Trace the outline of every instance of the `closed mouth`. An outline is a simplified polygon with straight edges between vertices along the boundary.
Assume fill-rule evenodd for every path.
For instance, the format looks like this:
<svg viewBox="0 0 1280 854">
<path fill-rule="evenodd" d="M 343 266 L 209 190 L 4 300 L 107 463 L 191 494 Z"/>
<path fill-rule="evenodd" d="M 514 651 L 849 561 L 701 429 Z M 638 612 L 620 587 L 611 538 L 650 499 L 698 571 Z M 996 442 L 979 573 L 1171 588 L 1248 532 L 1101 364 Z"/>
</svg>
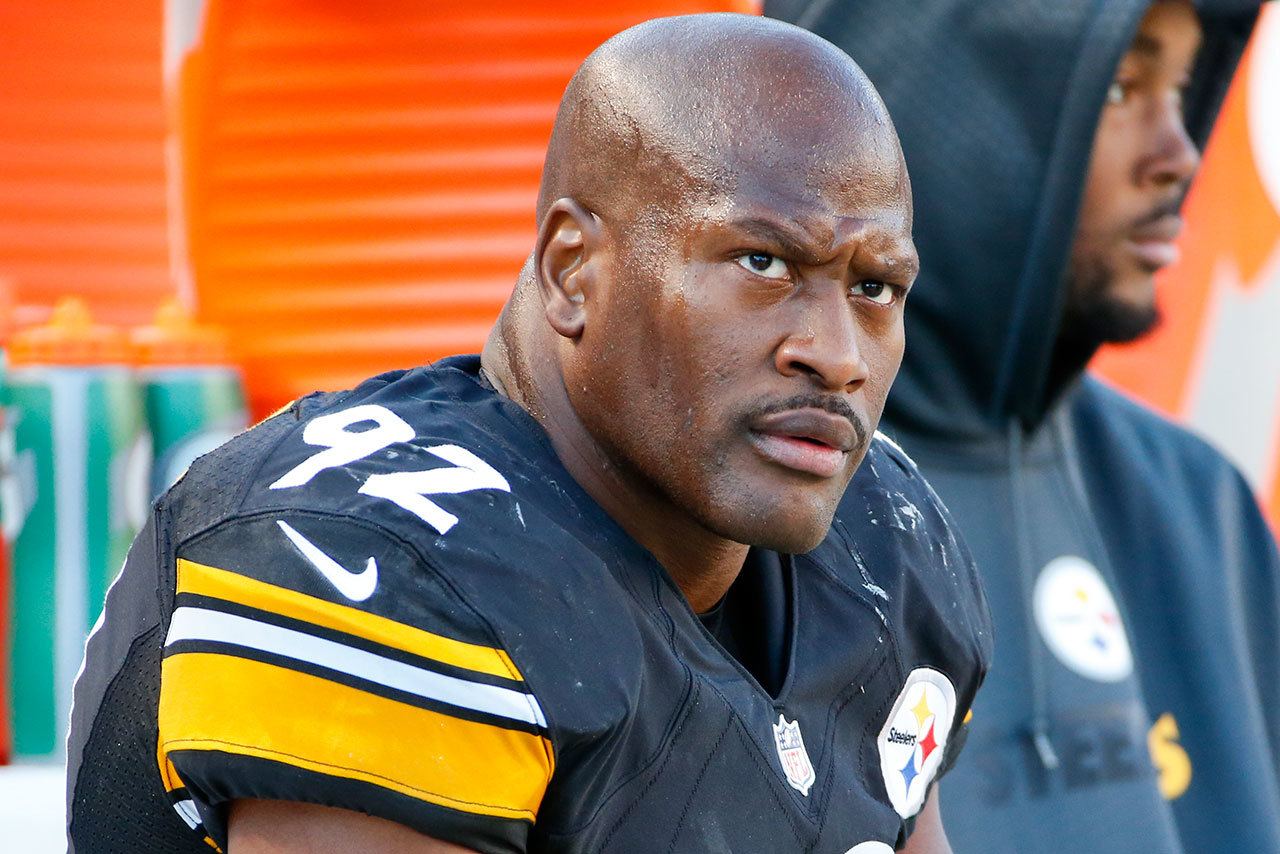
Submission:
<svg viewBox="0 0 1280 854">
<path fill-rule="evenodd" d="M 751 427 L 750 438 L 755 449 L 767 460 L 789 469 L 821 477 L 832 477 L 844 469 L 848 454 L 859 444 L 859 432 L 850 419 L 816 408 L 802 408 L 773 413 L 758 419 Z"/>
<path fill-rule="evenodd" d="M 1175 214 L 1166 214 L 1153 221 L 1144 224 L 1132 230 L 1129 235 L 1129 239 L 1136 243 L 1171 243 L 1177 239 L 1181 233 L 1183 226 L 1183 221 L 1181 217 Z"/>
</svg>

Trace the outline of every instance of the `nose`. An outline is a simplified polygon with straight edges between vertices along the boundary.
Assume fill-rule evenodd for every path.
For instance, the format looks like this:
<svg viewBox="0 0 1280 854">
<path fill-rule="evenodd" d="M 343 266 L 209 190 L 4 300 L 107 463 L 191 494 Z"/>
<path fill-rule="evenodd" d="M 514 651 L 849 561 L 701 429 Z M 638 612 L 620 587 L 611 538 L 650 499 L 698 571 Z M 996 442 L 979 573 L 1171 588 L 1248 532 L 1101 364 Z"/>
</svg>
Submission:
<svg viewBox="0 0 1280 854">
<path fill-rule="evenodd" d="M 854 391 L 869 377 L 869 368 L 862 354 L 859 340 L 861 331 L 853 310 L 844 295 L 844 288 L 838 288 L 839 300 L 831 299 L 807 306 L 800 330 L 788 336 L 775 351 L 775 366 L 783 376 L 808 376 L 823 390 L 834 392 Z"/>
<path fill-rule="evenodd" d="M 1139 163 L 1140 180 L 1144 179 L 1161 188 L 1187 183 L 1194 175 L 1200 163 L 1200 152 L 1187 132 L 1179 103 L 1170 101 L 1162 104 L 1157 109 L 1155 123 L 1146 155 Z"/>
</svg>

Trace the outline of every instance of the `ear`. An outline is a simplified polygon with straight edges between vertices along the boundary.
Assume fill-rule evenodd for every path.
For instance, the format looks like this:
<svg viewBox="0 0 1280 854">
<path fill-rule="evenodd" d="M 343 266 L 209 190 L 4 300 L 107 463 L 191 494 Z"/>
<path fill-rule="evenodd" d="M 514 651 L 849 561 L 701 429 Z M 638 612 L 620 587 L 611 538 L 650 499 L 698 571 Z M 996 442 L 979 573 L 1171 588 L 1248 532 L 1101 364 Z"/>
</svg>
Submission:
<svg viewBox="0 0 1280 854">
<path fill-rule="evenodd" d="M 599 252 L 604 237 L 598 218 L 578 202 L 569 198 L 560 198 L 549 207 L 540 228 L 535 249 L 535 268 L 547 320 L 557 333 L 566 338 L 575 339 L 581 336 L 586 322 L 586 301 L 595 276 L 594 254 Z"/>
</svg>

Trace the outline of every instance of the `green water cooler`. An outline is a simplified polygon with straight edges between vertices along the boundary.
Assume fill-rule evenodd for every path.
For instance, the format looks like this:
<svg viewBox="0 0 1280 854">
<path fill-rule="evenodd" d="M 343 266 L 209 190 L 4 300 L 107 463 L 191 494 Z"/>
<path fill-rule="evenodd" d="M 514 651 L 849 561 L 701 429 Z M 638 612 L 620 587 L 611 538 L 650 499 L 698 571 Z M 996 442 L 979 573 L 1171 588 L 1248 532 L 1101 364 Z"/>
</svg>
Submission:
<svg viewBox="0 0 1280 854">
<path fill-rule="evenodd" d="M 17 331 L 10 341 L 6 382 L 9 448 L 3 501 L 6 531 L 11 538 L 11 617 L 8 670 L 14 753 L 19 758 L 56 757 L 62 752 L 74 678 L 83 655 L 84 642 L 100 612 L 106 593 L 149 509 L 151 444 L 146 426 L 143 396 L 132 369 L 129 340 L 122 330 L 94 323 L 82 301 L 68 299 L 57 306 L 49 324 Z"/>
<path fill-rule="evenodd" d="M 196 458 L 218 446 L 246 427 L 247 413 L 241 372 L 231 363 L 225 332 L 215 327 L 198 323 L 175 299 L 160 307 L 153 324 L 132 332 L 132 347 L 145 403 L 146 416 L 153 441 L 152 492 L 156 497 L 173 484 Z"/>
</svg>

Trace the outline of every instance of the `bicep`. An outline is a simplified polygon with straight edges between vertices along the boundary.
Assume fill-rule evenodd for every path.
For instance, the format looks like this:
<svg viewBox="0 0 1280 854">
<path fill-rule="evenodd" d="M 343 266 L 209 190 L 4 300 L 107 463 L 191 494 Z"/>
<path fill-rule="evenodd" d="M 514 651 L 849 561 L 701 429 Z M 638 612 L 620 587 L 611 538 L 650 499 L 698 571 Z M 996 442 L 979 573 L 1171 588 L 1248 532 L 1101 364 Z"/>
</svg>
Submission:
<svg viewBox="0 0 1280 854">
<path fill-rule="evenodd" d="M 939 787 L 935 785 L 917 819 L 914 831 L 908 839 L 906 845 L 900 850 L 905 854 L 953 854 L 943 826 L 939 806 Z"/>
<path fill-rule="evenodd" d="M 375 854 L 467 854 L 473 850 L 423 835 L 406 826 L 381 818 L 343 809 L 302 803 L 272 800 L 236 800 L 232 805 L 229 818 L 228 851 L 237 854 L 336 854 L 357 851 Z"/>
</svg>

